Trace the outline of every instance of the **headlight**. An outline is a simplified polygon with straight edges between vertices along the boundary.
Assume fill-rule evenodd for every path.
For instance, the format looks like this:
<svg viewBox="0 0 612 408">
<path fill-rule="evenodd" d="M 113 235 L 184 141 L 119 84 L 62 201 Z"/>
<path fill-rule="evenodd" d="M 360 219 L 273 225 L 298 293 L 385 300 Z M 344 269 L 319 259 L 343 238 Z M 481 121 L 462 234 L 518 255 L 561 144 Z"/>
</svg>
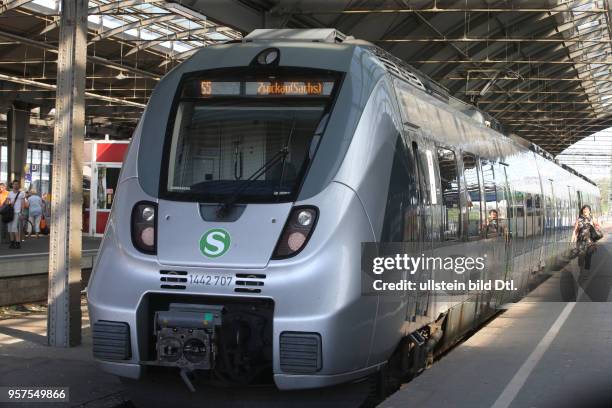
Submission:
<svg viewBox="0 0 612 408">
<path fill-rule="evenodd" d="M 313 232 L 318 216 L 318 209 L 314 207 L 294 207 L 291 212 L 280 236 L 272 257 L 274 259 L 281 259 L 291 257 L 297 254 L 304 248 Z"/>
<path fill-rule="evenodd" d="M 131 230 L 132 242 L 135 248 L 144 253 L 151 254 L 156 254 L 156 220 L 157 206 L 155 203 L 147 202 L 139 202 L 133 208 L 131 220 Z"/>
<path fill-rule="evenodd" d="M 314 215 L 312 211 L 310 210 L 301 210 L 298 214 L 297 219 L 298 223 L 302 226 L 309 226 L 312 222 L 314 219 Z"/>
<path fill-rule="evenodd" d="M 155 214 L 155 210 L 153 206 L 144 206 L 142 210 L 142 217 L 144 221 L 151 222 L 154 220 Z"/>
</svg>

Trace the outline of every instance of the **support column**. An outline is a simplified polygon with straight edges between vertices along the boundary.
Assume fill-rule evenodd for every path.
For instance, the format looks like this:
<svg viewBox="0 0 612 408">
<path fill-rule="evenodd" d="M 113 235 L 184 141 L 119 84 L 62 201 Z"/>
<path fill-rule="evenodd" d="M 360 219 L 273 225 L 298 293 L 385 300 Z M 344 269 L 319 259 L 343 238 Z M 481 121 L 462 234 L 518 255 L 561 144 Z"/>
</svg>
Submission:
<svg viewBox="0 0 612 408">
<path fill-rule="evenodd" d="M 84 96 L 87 49 L 87 0 L 61 0 L 59 51 L 57 66 L 56 110 L 54 136 L 53 175 L 51 211 L 51 228 L 49 266 L 48 323 L 48 341 L 50 346 L 67 347 L 81 344 L 81 318 L 80 301 L 81 267 L 82 187 L 82 160 L 85 125 Z"/>
<path fill-rule="evenodd" d="M 29 138 L 29 120 L 30 106 L 26 104 L 15 102 L 7 112 L 7 148 L 8 152 L 7 175 L 7 180 L 2 180 L 2 182 L 7 182 L 9 186 L 13 180 L 20 180 L 23 187 L 24 185 L 24 169 L 27 158 L 27 149 Z"/>
</svg>

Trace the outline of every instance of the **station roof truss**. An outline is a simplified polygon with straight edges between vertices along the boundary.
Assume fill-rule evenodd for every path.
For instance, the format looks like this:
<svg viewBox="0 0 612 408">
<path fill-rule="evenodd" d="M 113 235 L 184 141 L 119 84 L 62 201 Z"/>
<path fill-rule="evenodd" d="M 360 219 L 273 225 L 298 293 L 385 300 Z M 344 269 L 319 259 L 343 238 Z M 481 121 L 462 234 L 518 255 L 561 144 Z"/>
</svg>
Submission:
<svg viewBox="0 0 612 408">
<path fill-rule="evenodd" d="M 198 49 L 212 44 L 243 38 L 240 31 L 221 24 L 201 13 L 176 2 L 148 0 L 90 0 L 88 14 L 88 46 L 86 92 L 86 104 L 87 136 L 93 138 L 108 136 L 112 138 L 129 138 L 154 87 L 163 75 Z M 52 142 L 53 131 L 58 48 L 60 5 L 59 0 L 0 0 L 0 114 L 0 138 L 6 131 L 6 111 L 11 105 L 30 111 L 31 140 L 46 143 Z"/>
<path fill-rule="evenodd" d="M 86 111 L 89 135 L 109 134 L 113 137 L 129 137 L 155 85 L 161 76 L 200 47 L 239 38 L 256 28 L 309 28 L 334 27 L 346 34 L 372 42 L 402 59 L 447 88 L 449 94 L 475 105 L 499 121 L 507 131 L 532 141 L 553 154 L 557 154 L 580 139 L 612 126 L 612 39 L 611 20 L 612 0 L 309 0 L 90 0 L 89 16 Z M 41 109 L 32 124 L 39 127 L 41 135 L 53 118 L 59 17 L 58 0 L 0 0 L 0 108 L 14 99 Z"/>
<path fill-rule="evenodd" d="M 300 28 L 333 27 L 348 35 L 370 41 L 402 59 L 447 88 L 450 94 L 475 105 L 498 120 L 506 130 L 536 143 L 552 154 L 557 154 L 580 139 L 612 125 L 612 40 L 610 24 L 612 0 L 536 0 L 524 1 L 502 0 L 306 0 L 226 0 L 222 9 L 214 0 L 182 0 L 182 4 L 230 24 L 245 33 L 265 22 L 268 28 Z"/>
</svg>

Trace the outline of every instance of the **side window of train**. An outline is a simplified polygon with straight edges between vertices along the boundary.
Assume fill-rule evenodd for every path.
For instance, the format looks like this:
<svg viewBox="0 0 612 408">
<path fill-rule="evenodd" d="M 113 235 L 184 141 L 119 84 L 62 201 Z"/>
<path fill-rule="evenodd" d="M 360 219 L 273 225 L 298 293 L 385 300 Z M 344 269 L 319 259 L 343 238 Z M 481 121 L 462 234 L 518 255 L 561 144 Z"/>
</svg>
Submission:
<svg viewBox="0 0 612 408">
<path fill-rule="evenodd" d="M 478 172 L 478 167 L 476 157 L 470 153 L 463 153 L 464 178 L 466 183 L 467 215 L 467 234 L 469 239 L 472 239 L 480 237 L 481 227 L 481 205 L 480 178 Z"/>
<path fill-rule="evenodd" d="M 459 191 L 458 173 L 455 153 L 451 150 L 439 146 L 437 149 L 439 172 L 442 197 L 442 239 L 446 241 L 449 240 L 457 240 L 459 236 L 460 216 Z"/>
<path fill-rule="evenodd" d="M 502 226 L 499 211 L 497 207 L 498 200 L 497 195 L 497 191 L 495 181 L 495 172 L 493 164 L 489 161 L 481 158 L 481 166 L 483 178 L 484 196 L 485 206 L 484 210 L 485 216 L 485 223 L 483 227 L 483 234 L 485 238 L 490 238 L 498 235 Z"/>
<path fill-rule="evenodd" d="M 406 148 L 402 138 L 398 135 L 393 159 L 390 178 L 381 238 L 381 242 L 393 242 L 416 241 L 419 239 L 419 235 L 417 219 L 417 202 L 418 198 L 417 187 L 417 181 L 415 177 L 415 166 L 411 151 Z"/>
</svg>

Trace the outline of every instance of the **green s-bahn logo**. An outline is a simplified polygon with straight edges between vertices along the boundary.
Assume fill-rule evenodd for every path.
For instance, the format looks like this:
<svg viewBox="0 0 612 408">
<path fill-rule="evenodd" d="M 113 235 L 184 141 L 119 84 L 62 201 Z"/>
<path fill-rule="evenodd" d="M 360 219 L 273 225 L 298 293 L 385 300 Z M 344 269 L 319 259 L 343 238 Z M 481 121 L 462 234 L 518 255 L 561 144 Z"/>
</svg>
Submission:
<svg viewBox="0 0 612 408">
<path fill-rule="evenodd" d="M 229 232 L 221 228 L 215 228 L 209 230 L 202 235 L 199 245 L 201 253 L 205 256 L 211 258 L 216 258 L 225 254 L 229 249 L 231 241 Z"/>
</svg>

